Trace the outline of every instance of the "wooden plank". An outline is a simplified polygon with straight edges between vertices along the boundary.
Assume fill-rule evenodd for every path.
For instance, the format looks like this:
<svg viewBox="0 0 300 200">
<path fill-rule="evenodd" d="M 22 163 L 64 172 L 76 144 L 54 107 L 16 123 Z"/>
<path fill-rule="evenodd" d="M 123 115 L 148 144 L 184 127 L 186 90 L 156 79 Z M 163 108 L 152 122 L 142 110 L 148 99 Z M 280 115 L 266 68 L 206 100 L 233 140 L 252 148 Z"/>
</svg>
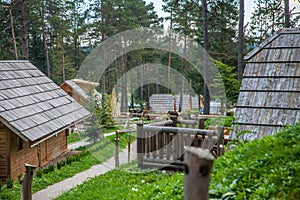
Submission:
<svg viewBox="0 0 300 200">
<path fill-rule="evenodd" d="M 164 133 L 160 133 L 160 131 L 157 135 L 158 139 L 158 147 L 159 159 L 163 159 L 164 155 L 164 145 L 165 147 L 164 139 Z"/>
<path fill-rule="evenodd" d="M 171 149 L 170 136 L 171 138 L 170 133 L 165 133 L 165 137 L 166 149 L 166 159 L 169 160 L 170 160 L 170 151 Z"/>
<path fill-rule="evenodd" d="M 157 136 L 155 132 L 151 132 L 151 149 L 152 155 L 154 159 L 157 157 L 157 151 L 156 153 L 157 147 Z"/>
<path fill-rule="evenodd" d="M 143 134 L 143 124 L 137 124 L 137 157 L 138 167 L 142 167 L 143 163 L 143 153 L 142 155 L 143 149 L 143 144 L 142 140 L 144 135 Z"/>
<path fill-rule="evenodd" d="M 191 135 L 198 134 L 213 135 L 217 134 L 213 131 L 209 130 L 198 129 L 184 128 L 177 129 L 179 128 L 173 127 L 158 127 L 145 125 L 143 128 L 145 131 L 162 132 L 168 132 L 177 133 L 180 129 L 180 134 L 187 134 Z"/>
</svg>

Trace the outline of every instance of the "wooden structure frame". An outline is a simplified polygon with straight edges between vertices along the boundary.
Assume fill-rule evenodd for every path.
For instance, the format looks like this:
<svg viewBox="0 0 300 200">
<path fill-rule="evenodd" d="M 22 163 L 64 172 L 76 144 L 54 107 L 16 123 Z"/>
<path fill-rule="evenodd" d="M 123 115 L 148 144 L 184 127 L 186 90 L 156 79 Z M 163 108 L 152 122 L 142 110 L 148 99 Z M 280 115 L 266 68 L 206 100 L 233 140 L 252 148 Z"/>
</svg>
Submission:
<svg viewBox="0 0 300 200">
<path fill-rule="evenodd" d="M 157 167 L 160 168 L 182 168 L 183 162 L 183 155 L 185 151 L 185 147 L 190 146 L 200 147 L 207 150 L 212 152 L 216 150 L 215 156 L 219 156 L 223 153 L 224 137 L 224 132 L 223 127 L 219 127 L 215 130 L 194 129 L 198 122 L 187 120 L 178 120 L 176 124 L 181 124 L 181 126 L 185 125 L 186 128 L 173 127 L 174 125 L 173 120 L 169 120 L 162 123 L 157 123 L 149 125 L 137 124 L 137 140 L 138 166 L 141 168 Z M 189 128 L 190 125 L 194 128 Z"/>
</svg>

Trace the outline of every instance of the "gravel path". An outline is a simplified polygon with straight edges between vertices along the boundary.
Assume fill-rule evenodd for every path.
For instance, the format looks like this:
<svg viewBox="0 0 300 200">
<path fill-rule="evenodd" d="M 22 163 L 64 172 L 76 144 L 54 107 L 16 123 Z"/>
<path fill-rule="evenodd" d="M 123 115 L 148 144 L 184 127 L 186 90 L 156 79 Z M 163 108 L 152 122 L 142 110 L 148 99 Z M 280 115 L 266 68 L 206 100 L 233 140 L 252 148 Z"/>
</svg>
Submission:
<svg viewBox="0 0 300 200">
<path fill-rule="evenodd" d="M 81 172 L 70 178 L 66 179 L 62 181 L 49 186 L 48 187 L 33 194 L 32 200 L 50 200 L 57 197 L 62 193 L 67 191 L 76 186 L 93 177 L 98 176 L 107 172 L 113 169 L 114 169 L 115 164 L 114 157 L 112 158 L 102 164 L 100 164 L 96 165 L 85 171 Z M 127 163 L 128 151 L 127 147 L 126 149 L 119 153 L 119 161 L 120 165 L 126 163 Z M 131 160 L 135 160 L 137 156 L 136 153 L 137 152 L 136 147 L 136 142 L 134 142 L 131 146 L 130 156 Z"/>
</svg>

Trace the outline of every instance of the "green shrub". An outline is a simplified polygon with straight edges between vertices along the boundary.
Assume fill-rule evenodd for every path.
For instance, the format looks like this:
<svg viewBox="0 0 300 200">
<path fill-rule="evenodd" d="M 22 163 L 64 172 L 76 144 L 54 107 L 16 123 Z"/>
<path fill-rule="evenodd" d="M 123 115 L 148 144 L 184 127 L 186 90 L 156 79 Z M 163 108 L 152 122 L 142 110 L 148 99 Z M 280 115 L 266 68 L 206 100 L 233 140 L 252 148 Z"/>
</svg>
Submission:
<svg viewBox="0 0 300 200">
<path fill-rule="evenodd" d="M 19 184 L 22 184 L 22 179 L 23 175 L 21 174 L 18 175 L 18 180 Z"/>
<path fill-rule="evenodd" d="M 13 179 L 12 178 L 8 178 L 6 181 L 6 185 L 8 189 L 11 189 L 13 186 Z"/>
<path fill-rule="evenodd" d="M 39 169 L 36 171 L 36 176 L 37 178 L 41 178 L 43 174 L 43 170 Z"/>
<path fill-rule="evenodd" d="M 296 124 L 296 126 L 288 128 L 272 136 L 265 136 L 264 138 L 245 143 L 242 142 L 238 143 L 238 146 L 215 161 L 211 178 L 210 195 L 212 198 L 233 199 L 300 199 L 300 159 L 300 126 Z"/>
<path fill-rule="evenodd" d="M 46 168 L 42 170 L 43 174 L 48 174 L 49 170 L 50 169 Z"/>
<path fill-rule="evenodd" d="M 53 166 L 52 164 L 48 166 L 48 173 L 54 171 L 54 164 Z"/>
</svg>

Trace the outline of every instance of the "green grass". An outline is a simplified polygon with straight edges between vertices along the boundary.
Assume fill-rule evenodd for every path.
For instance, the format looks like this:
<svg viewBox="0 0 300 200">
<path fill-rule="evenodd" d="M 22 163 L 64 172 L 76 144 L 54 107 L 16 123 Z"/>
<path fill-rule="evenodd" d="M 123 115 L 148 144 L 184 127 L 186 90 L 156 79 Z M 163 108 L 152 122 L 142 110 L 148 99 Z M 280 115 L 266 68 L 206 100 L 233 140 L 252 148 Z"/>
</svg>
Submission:
<svg viewBox="0 0 300 200">
<path fill-rule="evenodd" d="M 118 130 L 121 130 L 122 128 L 122 126 L 116 126 L 112 128 L 107 128 L 103 129 L 104 134 L 105 133 L 109 133 L 114 132 Z"/>
<path fill-rule="evenodd" d="M 85 155 L 80 157 L 80 161 L 75 161 L 70 164 L 63 166 L 59 171 L 55 166 L 54 171 L 42 175 L 41 179 L 35 176 L 33 180 L 33 193 L 45 188 L 48 186 L 61 181 L 67 178 L 74 176 L 75 174 L 88 169 L 92 166 L 106 161 L 114 155 L 114 140 L 115 136 L 111 135 L 94 144 L 89 147 L 82 147 L 78 150 L 83 150 L 87 149 L 92 153 L 85 153 Z M 14 200 L 16 199 L 20 199 L 20 193 L 22 186 L 18 182 L 14 183 L 14 184 L 12 189 L 8 189 L 4 186 L 1 187 L 0 192 L 0 199 L 10 199 Z M 127 145 L 127 135 L 120 135 L 119 148 L 120 150 L 124 149 Z M 132 133 L 131 141 L 134 141 L 135 139 L 134 133 Z"/>
<path fill-rule="evenodd" d="M 67 138 L 67 143 L 69 144 L 80 141 L 81 140 L 80 133 L 74 132 L 70 134 L 69 134 Z"/>
<path fill-rule="evenodd" d="M 231 127 L 232 123 L 234 117 L 232 116 L 226 116 L 224 117 L 213 118 L 207 119 L 205 121 L 205 129 L 208 126 L 220 126 Z"/>
<path fill-rule="evenodd" d="M 180 173 L 161 173 L 155 170 L 141 171 L 137 170 L 135 166 L 132 170 L 132 166 L 125 166 L 111 171 L 107 173 L 91 179 L 83 184 L 76 187 L 58 197 L 57 200 L 74 199 L 82 200 L 95 199 L 103 199 L 107 200 L 122 199 L 172 199 L 176 200 L 183 199 L 183 194 L 178 192 L 180 187 L 182 187 L 183 179 L 183 175 Z"/>
</svg>

